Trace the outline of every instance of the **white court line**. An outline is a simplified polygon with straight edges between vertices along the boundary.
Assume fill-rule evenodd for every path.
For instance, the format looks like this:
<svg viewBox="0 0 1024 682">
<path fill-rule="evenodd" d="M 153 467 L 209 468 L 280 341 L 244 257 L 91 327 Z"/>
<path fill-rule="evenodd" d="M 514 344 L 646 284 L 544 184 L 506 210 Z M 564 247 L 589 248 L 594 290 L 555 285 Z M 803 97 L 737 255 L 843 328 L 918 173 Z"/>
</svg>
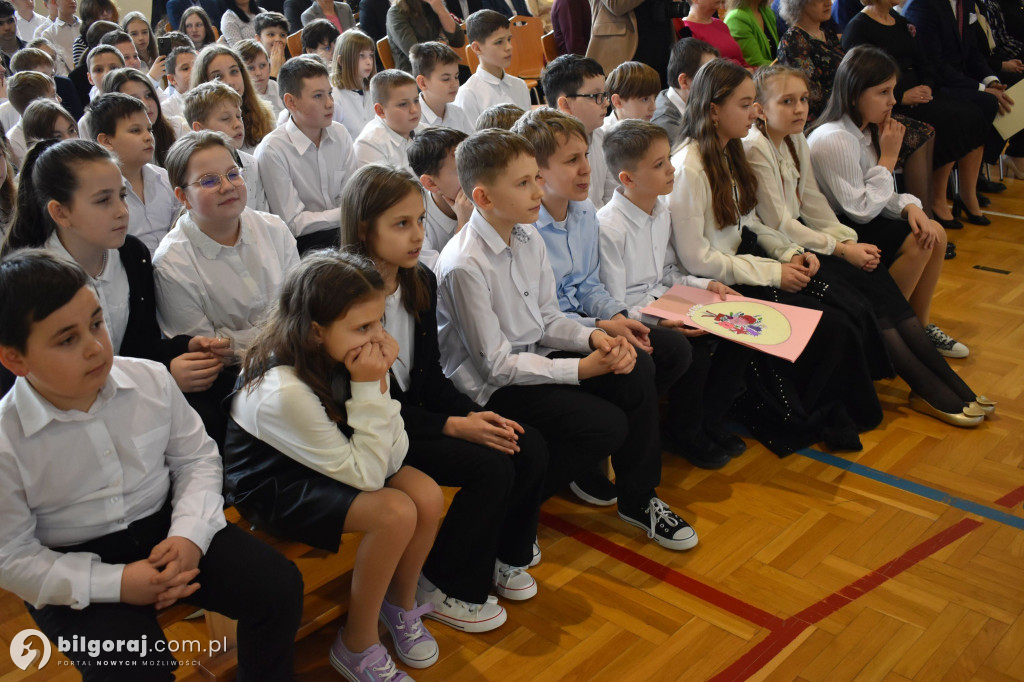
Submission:
<svg viewBox="0 0 1024 682">
<path fill-rule="evenodd" d="M 987 210 L 983 209 L 982 213 L 996 216 L 1014 219 L 1020 220 L 1024 220 L 1024 216 L 1015 214 L 1011 214 L 995 211 Z"/>
</svg>

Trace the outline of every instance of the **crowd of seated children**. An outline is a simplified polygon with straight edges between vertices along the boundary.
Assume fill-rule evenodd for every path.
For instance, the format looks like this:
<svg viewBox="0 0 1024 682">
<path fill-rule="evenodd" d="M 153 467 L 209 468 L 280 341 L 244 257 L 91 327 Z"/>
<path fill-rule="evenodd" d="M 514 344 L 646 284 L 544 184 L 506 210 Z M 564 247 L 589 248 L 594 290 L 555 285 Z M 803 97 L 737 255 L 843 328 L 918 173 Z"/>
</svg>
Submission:
<svg viewBox="0 0 1024 682">
<path fill-rule="evenodd" d="M 423 190 L 425 207 L 424 226 L 425 236 L 420 252 L 420 261 L 432 270 L 440 253 L 453 236 L 465 225 L 473 211 L 473 204 L 466 196 L 460 185 L 455 162 L 455 149 L 468 136 L 464 132 L 450 128 L 440 127 L 428 127 L 418 132 L 408 150 L 409 166 L 418 178 Z"/>
<path fill-rule="evenodd" d="M 719 52 L 712 46 L 695 38 L 685 38 L 672 45 L 667 71 L 667 77 L 669 86 L 658 95 L 652 122 L 664 128 L 669 135 L 670 144 L 673 149 L 682 139 L 681 131 L 682 120 L 693 79 L 701 66 L 712 59 L 720 56 Z"/>
<path fill-rule="evenodd" d="M 334 113 L 333 120 L 344 125 L 353 140 L 357 138 L 365 125 L 375 117 L 374 103 L 370 95 L 370 81 L 376 73 L 375 47 L 369 36 L 358 30 L 352 29 L 344 32 L 336 43 L 332 57 L 330 77 L 334 102 Z"/>
<path fill-rule="evenodd" d="M 253 210 L 266 212 L 269 208 L 255 157 L 241 150 L 244 140 L 244 122 L 241 111 L 242 101 L 238 93 L 223 83 L 215 81 L 197 86 L 186 95 L 184 112 L 187 122 L 193 131 L 212 130 L 226 134 L 238 154 L 247 190 L 247 206 Z"/>
<path fill-rule="evenodd" d="M 390 394 L 402 404 L 401 413 L 409 441 L 405 463 L 427 474 L 442 486 L 458 488 L 421 572 L 416 602 L 434 606 L 425 615 L 463 631 L 482 632 L 497 628 L 507 619 L 504 609 L 488 596 L 492 584 L 499 598 L 526 600 L 537 594 L 536 582 L 525 569 L 541 559 L 535 541 L 547 451 L 544 439 L 535 431 L 482 408 L 460 392 L 442 373 L 437 333 L 437 283 L 432 271 L 419 261 L 424 240 L 422 188 L 413 176 L 401 169 L 372 164 L 361 168 L 348 184 L 342 209 L 342 241 L 346 249 L 371 257 L 385 284 L 385 330 L 398 343 L 398 355 L 392 367 Z"/>
<path fill-rule="evenodd" d="M 471 49 L 479 59 L 477 70 L 459 89 L 455 102 L 465 113 L 469 119 L 475 121 L 484 110 L 496 104 L 510 103 L 528 111 L 532 102 L 525 81 L 504 71 L 511 65 L 513 45 L 508 19 L 493 10 L 481 10 L 470 15 L 466 21 L 466 30 Z"/>
<path fill-rule="evenodd" d="M 459 56 L 448 46 L 439 42 L 433 41 L 416 45 L 410 50 L 411 72 L 419 89 L 419 96 L 421 108 L 421 127 L 432 126 L 443 126 L 461 131 L 467 135 L 472 134 L 475 130 L 468 116 L 458 105 L 454 104 L 459 88 Z"/>
<path fill-rule="evenodd" d="M 339 245 L 340 209 L 343 187 L 358 165 L 351 138 L 343 125 L 333 120 L 334 108 L 327 68 L 316 57 L 302 56 L 288 61 L 282 68 L 278 80 L 283 102 L 289 113 L 288 120 L 267 136 L 257 149 L 255 153 L 270 212 L 284 220 L 298 241 L 299 252 L 304 253 L 312 248 Z"/>
<path fill-rule="evenodd" d="M 280 96 L 276 79 L 277 74 L 272 71 L 268 53 L 262 44 L 254 40 L 246 39 L 237 43 L 234 49 L 242 59 L 246 66 L 252 83 L 260 97 L 270 106 L 275 122 L 279 120 L 284 109 Z"/>
<path fill-rule="evenodd" d="M 406 72 L 391 69 L 379 72 L 372 79 L 370 85 L 370 95 L 374 105 L 374 118 L 366 124 L 354 142 L 355 155 L 360 165 L 379 163 L 409 170 L 408 149 L 421 119 L 421 107 L 416 80 Z"/>
<path fill-rule="evenodd" d="M 262 99 L 252 83 L 247 68 L 239 55 L 232 49 L 222 45 L 214 45 L 206 48 L 200 53 L 193 67 L 191 87 L 214 80 L 220 80 L 235 90 L 242 97 L 242 112 L 245 125 L 245 143 L 241 149 L 252 154 L 256 147 L 275 128 L 275 121 L 271 107 Z"/>
</svg>

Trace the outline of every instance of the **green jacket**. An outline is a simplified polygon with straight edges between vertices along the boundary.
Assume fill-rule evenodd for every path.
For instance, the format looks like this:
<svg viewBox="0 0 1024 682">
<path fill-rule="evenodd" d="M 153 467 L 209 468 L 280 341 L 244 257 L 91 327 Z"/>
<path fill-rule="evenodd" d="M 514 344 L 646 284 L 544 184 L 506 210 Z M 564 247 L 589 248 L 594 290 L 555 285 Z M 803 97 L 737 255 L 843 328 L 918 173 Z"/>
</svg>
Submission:
<svg viewBox="0 0 1024 682">
<path fill-rule="evenodd" d="M 753 67 L 770 64 L 773 60 L 771 46 L 765 33 L 758 25 L 754 17 L 753 11 L 748 6 L 729 11 L 723 20 L 729 28 L 731 34 L 740 46 L 745 61 Z M 776 16 L 767 2 L 759 8 L 761 16 L 774 44 L 778 45 L 779 40 Z"/>
</svg>

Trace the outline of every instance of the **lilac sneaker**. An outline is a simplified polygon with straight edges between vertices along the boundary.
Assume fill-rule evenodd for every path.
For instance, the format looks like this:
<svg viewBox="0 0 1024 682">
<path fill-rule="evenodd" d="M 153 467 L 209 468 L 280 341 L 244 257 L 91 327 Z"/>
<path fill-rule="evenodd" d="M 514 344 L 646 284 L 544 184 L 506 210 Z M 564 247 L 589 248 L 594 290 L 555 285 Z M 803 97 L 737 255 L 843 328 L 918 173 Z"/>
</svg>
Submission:
<svg viewBox="0 0 1024 682">
<path fill-rule="evenodd" d="M 408 666 L 415 668 L 426 668 L 436 662 L 439 654 L 437 643 L 422 624 L 421 616 L 433 610 L 433 603 L 423 604 L 410 611 L 406 611 L 390 603 L 384 598 L 380 611 L 379 618 L 387 627 L 392 637 L 397 657 Z"/>
<path fill-rule="evenodd" d="M 376 644 L 360 653 L 351 653 L 342 642 L 341 630 L 338 635 L 330 651 L 329 658 L 332 666 L 344 677 L 351 682 L 415 682 L 407 674 L 397 668 L 384 647 L 380 644 Z"/>
</svg>

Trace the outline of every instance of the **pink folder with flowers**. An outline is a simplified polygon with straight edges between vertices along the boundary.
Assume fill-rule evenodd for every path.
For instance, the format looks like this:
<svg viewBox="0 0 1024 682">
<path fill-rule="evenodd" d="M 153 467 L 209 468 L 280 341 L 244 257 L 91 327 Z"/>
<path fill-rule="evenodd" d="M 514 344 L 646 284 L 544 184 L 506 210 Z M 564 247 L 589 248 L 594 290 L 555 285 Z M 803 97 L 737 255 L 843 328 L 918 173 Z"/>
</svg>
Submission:
<svg viewBox="0 0 1024 682">
<path fill-rule="evenodd" d="M 710 291 L 682 285 L 675 285 L 659 299 L 643 309 L 643 313 L 659 318 L 684 322 L 688 326 L 698 328 L 715 335 L 793 362 L 800 356 L 814 332 L 821 317 L 821 311 L 733 295 L 722 297 Z"/>
</svg>

